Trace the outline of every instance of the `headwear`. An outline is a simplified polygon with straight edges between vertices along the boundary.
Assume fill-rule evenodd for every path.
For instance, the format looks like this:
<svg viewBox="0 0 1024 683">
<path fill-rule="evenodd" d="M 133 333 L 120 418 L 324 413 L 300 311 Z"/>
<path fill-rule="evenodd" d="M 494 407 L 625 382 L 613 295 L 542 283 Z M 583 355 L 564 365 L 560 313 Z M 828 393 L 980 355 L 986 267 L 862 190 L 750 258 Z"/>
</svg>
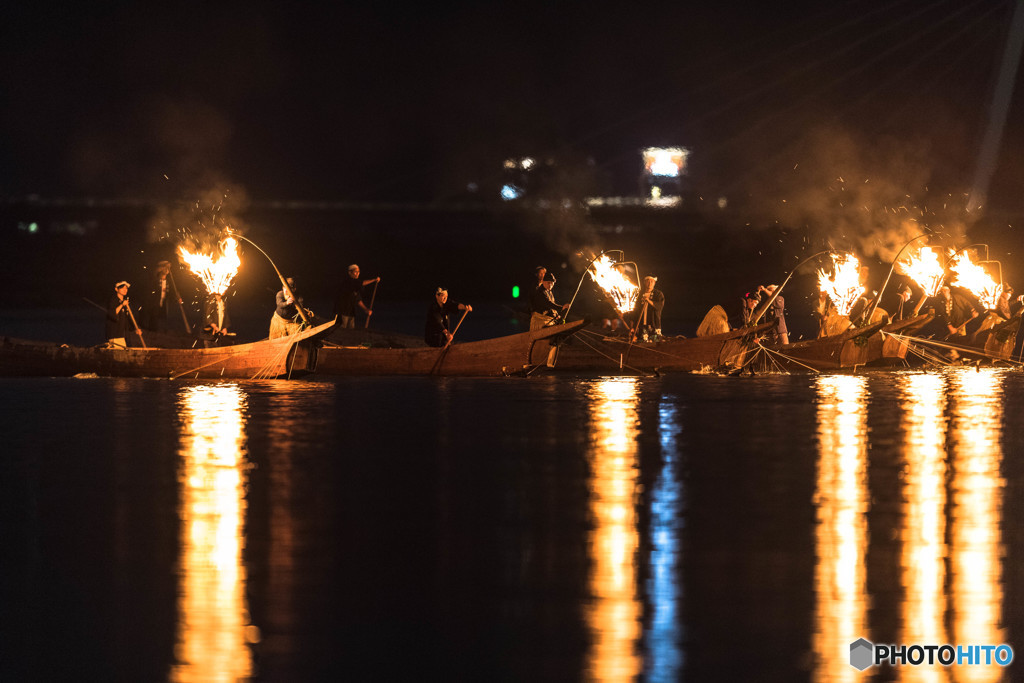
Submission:
<svg viewBox="0 0 1024 683">
<path fill-rule="evenodd" d="M 165 265 L 170 266 L 170 262 L 166 260 L 160 260 L 162 261 L 158 261 L 157 266 L 163 266 Z"/>
<path fill-rule="evenodd" d="M 549 281 L 553 283 L 557 281 L 556 280 L 555 276 L 551 271 L 547 271 L 543 277 L 543 281 Z"/>
<path fill-rule="evenodd" d="M 657 282 L 658 278 L 652 275 L 648 275 L 644 277 L 645 282 L 647 280 L 652 280 L 656 282 Z"/>
<path fill-rule="evenodd" d="M 348 272 L 351 272 L 360 268 L 357 264 L 352 264 L 348 266 Z"/>
<path fill-rule="evenodd" d="M 125 286 L 130 287 L 130 283 L 124 280 L 120 281 L 115 284 L 115 289 L 117 289 L 123 286 Z"/>
<path fill-rule="evenodd" d="M 442 287 L 438 287 L 436 291 L 435 292 L 435 296 L 439 295 L 443 293 L 447 293 L 447 290 Z"/>
</svg>

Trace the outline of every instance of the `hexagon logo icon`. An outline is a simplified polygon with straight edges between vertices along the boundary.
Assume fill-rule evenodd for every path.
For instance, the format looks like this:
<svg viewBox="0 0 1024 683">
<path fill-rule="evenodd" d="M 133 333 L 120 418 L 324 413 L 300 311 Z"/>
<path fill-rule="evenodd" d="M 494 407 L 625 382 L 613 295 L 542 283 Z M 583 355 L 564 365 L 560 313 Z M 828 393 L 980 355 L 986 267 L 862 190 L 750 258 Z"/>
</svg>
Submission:
<svg viewBox="0 0 1024 683">
<path fill-rule="evenodd" d="M 861 671 L 873 665 L 873 644 L 865 639 L 861 638 L 850 644 L 850 665 Z"/>
</svg>

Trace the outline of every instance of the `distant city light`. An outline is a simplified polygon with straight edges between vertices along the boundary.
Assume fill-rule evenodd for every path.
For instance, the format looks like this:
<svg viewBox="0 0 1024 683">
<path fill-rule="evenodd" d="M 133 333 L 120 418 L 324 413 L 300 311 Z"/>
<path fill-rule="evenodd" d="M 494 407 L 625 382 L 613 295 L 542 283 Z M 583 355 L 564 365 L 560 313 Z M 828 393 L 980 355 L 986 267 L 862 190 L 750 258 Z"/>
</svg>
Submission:
<svg viewBox="0 0 1024 683">
<path fill-rule="evenodd" d="M 535 164 L 535 160 L 529 157 L 525 157 L 520 161 L 520 165 L 523 170 L 528 170 L 532 168 Z"/>
<path fill-rule="evenodd" d="M 511 184 L 505 184 L 501 190 L 501 196 L 505 201 L 517 199 L 522 196 L 522 190 L 519 188 Z"/>
<path fill-rule="evenodd" d="M 685 174 L 686 161 L 690 151 L 682 147 L 663 148 L 651 147 L 643 150 L 643 155 L 645 172 L 652 176 L 669 177 L 678 177 Z"/>
<path fill-rule="evenodd" d="M 26 232 L 30 234 L 35 234 L 39 232 L 39 228 L 38 223 L 34 222 L 27 223 L 19 222 L 18 227 L 19 231 Z"/>
<path fill-rule="evenodd" d="M 519 298 L 520 294 L 520 290 L 519 286 L 513 286 L 512 291 L 512 297 L 515 298 Z"/>
</svg>

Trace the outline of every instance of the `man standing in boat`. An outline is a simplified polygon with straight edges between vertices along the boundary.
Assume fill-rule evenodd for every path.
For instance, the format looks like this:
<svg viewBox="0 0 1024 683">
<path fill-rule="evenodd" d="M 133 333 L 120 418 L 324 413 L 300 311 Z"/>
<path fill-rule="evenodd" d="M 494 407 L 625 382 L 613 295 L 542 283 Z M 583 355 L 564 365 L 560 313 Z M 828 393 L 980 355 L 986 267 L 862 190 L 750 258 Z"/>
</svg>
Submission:
<svg viewBox="0 0 1024 683">
<path fill-rule="evenodd" d="M 657 277 L 648 274 L 643 280 L 643 288 L 638 297 L 633 311 L 637 338 L 654 341 L 661 337 L 661 315 L 665 302 L 664 294 L 659 290 L 655 288 Z"/>
<path fill-rule="evenodd" d="M 171 267 L 169 261 L 163 260 L 157 264 L 151 284 L 150 290 L 146 292 L 142 310 L 142 324 L 145 329 L 157 332 L 167 332 L 170 305 L 172 301 L 177 304 L 182 303 L 171 285 L 170 276 Z"/>
<path fill-rule="evenodd" d="M 458 311 L 472 312 L 472 306 L 448 301 L 448 293 L 446 289 L 439 287 L 435 292 L 435 297 L 429 308 L 426 321 L 424 339 L 426 344 L 433 347 L 443 347 L 450 343 L 453 337 L 453 332 L 449 329 L 452 314 Z"/>
<path fill-rule="evenodd" d="M 552 323 L 560 312 L 568 308 L 569 304 L 557 304 L 552 293 L 552 289 L 556 280 L 552 272 L 545 270 L 540 283 L 531 294 L 530 299 L 531 314 L 530 329 L 532 331 L 542 328 Z"/>
<path fill-rule="evenodd" d="M 287 288 L 282 288 L 276 295 L 276 308 L 270 324 L 269 338 L 273 339 L 290 335 L 299 332 L 302 323 L 295 319 L 299 316 L 296 304 L 302 305 L 302 298 L 297 296 L 293 277 L 286 278 Z"/>
<path fill-rule="evenodd" d="M 778 341 L 779 345 L 785 345 L 789 343 L 788 332 L 784 315 L 784 298 L 780 295 L 775 298 L 768 313 L 769 319 L 775 322 L 775 335 Z M 777 285 L 772 284 L 767 286 L 759 286 L 758 292 L 763 292 L 769 298 L 778 289 Z"/>
<path fill-rule="evenodd" d="M 221 294 L 215 292 L 208 297 L 205 308 L 203 333 L 205 333 L 204 344 L 207 348 L 218 346 L 227 333 L 231 324 L 229 315 L 226 309 L 226 304 Z"/>
<path fill-rule="evenodd" d="M 129 306 L 128 290 L 131 284 L 123 280 L 115 283 L 115 292 L 108 302 L 107 309 L 105 333 L 108 344 L 120 348 L 127 348 L 127 341 L 130 331 L 134 327 L 133 318 Z M 141 332 L 136 328 L 136 334 Z"/>
<path fill-rule="evenodd" d="M 380 277 L 365 279 L 360 279 L 360 268 L 356 263 L 348 266 L 347 275 L 342 281 L 335 302 L 335 313 L 339 320 L 339 328 L 355 328 L 357 311 L 360 310 L 368 317 L 372 315 L 372 310 L 364 302 L 362 292 L 365 285 L 380 283 Z"/>
</svg>

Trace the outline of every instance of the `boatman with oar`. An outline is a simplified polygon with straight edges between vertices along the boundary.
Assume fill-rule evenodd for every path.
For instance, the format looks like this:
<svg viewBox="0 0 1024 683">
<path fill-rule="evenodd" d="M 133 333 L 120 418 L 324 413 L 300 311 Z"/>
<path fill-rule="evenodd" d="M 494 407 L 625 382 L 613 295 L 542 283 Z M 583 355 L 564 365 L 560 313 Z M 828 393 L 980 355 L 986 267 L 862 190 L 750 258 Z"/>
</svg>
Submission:
<svg viewBox="0 0 1024 683">
<path fill-rule="evenodd" d="M 134 317 L 130 309 L 128 291 L 130 284 L 123 280 L 115 283 L 115 292 L 111 297 L 108 303 L 105 330 L 108 344 L 120 348 L 127 348 L 127 340 L 129 336 L 130 330 L 134 328 L 141 339 L 141 333 L 134 323 Z"/>
<path fill-rule="evenodd" d="M 444 347 L 452 341 L 455 332 L 449 331 L 451 315 L 459 311 L 464 311 L 463 317 L 473 309 L 470 305 L 448 301 L 448 291 L 440 286 L 435 292 L 435 297 L 429 308 L 426 321 L 424 339 L 426 344 L 433 347 Z"/>
</svg>

